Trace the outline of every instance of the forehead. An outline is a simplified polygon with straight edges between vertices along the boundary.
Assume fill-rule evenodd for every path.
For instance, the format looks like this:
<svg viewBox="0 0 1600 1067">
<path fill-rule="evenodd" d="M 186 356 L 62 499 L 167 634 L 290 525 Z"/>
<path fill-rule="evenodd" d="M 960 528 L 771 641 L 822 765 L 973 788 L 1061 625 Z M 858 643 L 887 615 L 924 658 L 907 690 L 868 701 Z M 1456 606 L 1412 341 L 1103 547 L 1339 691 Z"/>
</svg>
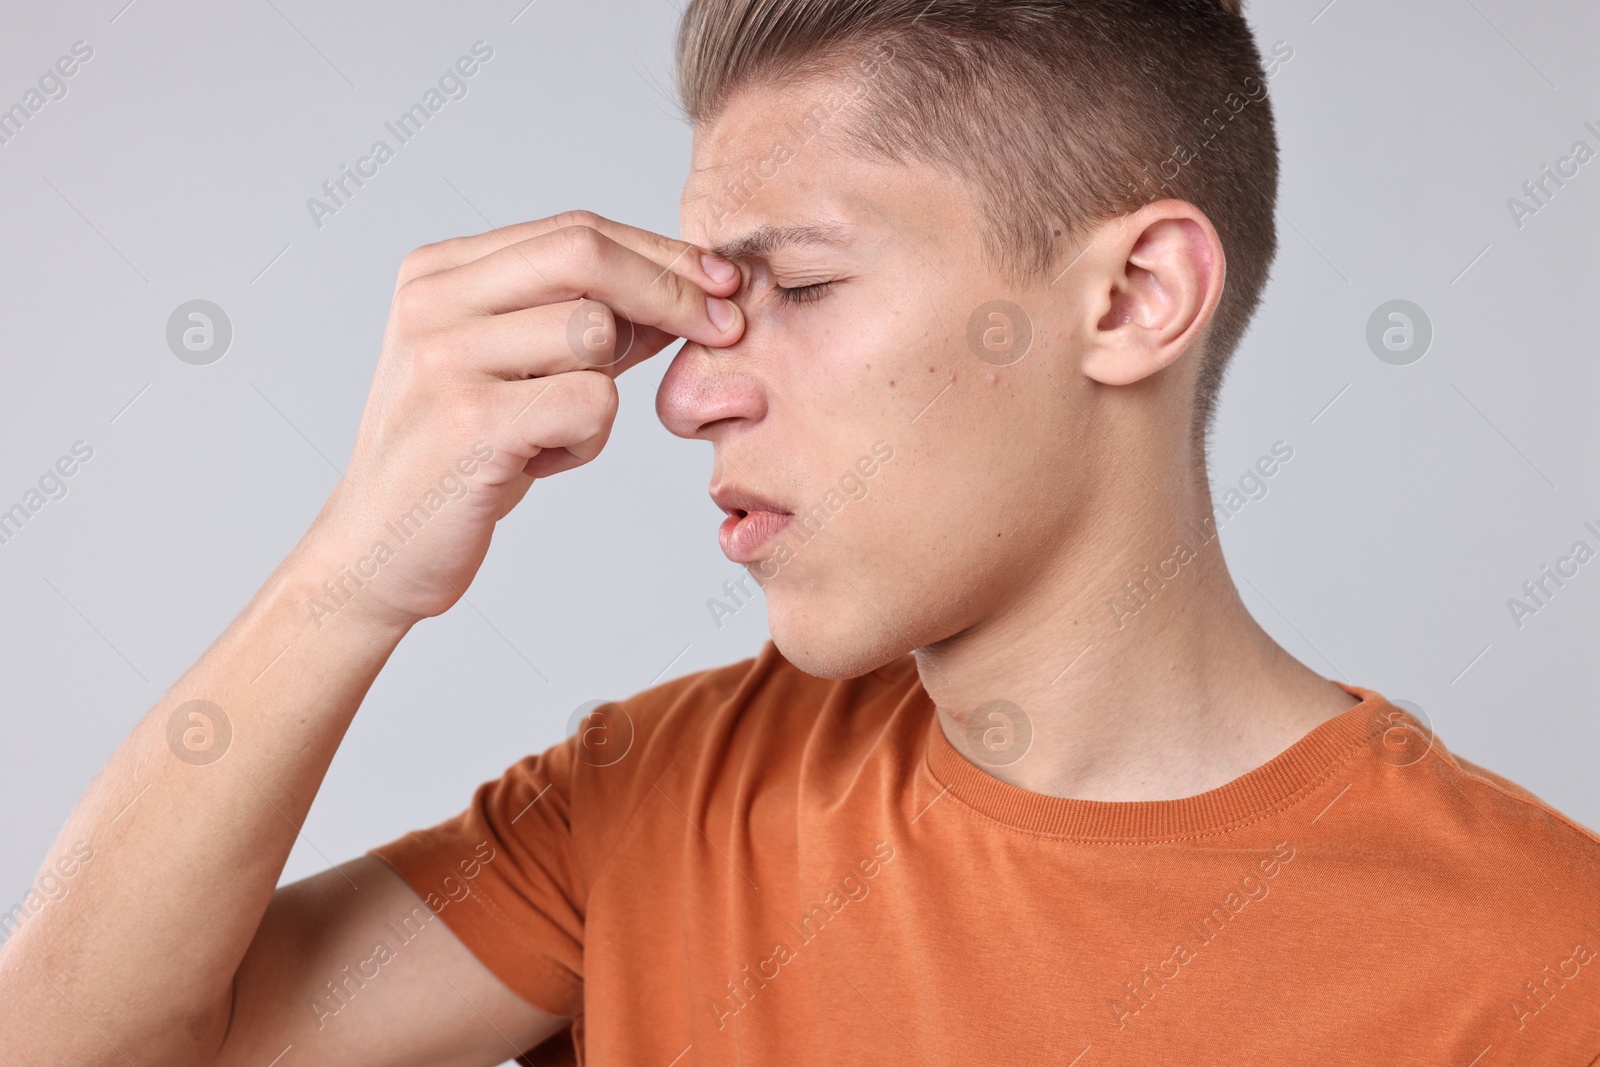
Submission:
<svg viewBox="0 0 1600 1067">
<path fill-rule="evenodd" d="M 862 194 L 888 179 L 904 182 L 912 176 L 902 168 L 867 162 L 846 151 L 843 134 L 847 123 L 857 119 L 864 101 L 841 100 L 835 81 L 824 77 L 785 87 L 750 86 L 735 94 L 715 119 L 695 126 L 691 161 L 680 199 L 680 233 L 683 239 L 735 257 L 762 255 L 779 247 L 835 247 L 850 243 L 856 232 L 879 214 L 874 196 Z"/>
<path fill-rule="evenodd" d="M 681 233 L 685 239 L 708 247 L 723 244 L 737 232 L 742 250 L 755 254 L 771 249 L 780 230 L 813 224 L 802 215 L 816 210 L 835 184 L 840 162 L 827 150 L 836 144 L 839 118 L 813 108 L 801 89 L 754 86 L 736 93 L 714 120 L 695 125 L 690 166 L 680 199 Z M 834 231 L 842 230 L 846 224 L 836 204 L 830 206 Z"/>
<path fill-rule="evenodd" d="M 915 246 L 964 243 L 977 233 L 979 208 L 960 179 L 942 169 L 918 161 L 886 162 L 865 159 L 851 147 L 845 135 L 873 103 L 868 92 L 851 99 L 840 90 L 848 82 L 825 75 L 787 86 L 750 86 L 733 95 L 716 119 L 695 126 L 691 162 L 680 200 L 680 235 L 684 240 L 738 258 L 763 255 L 778 248 L 830 250 L 910 241 Z"/>
</svg>

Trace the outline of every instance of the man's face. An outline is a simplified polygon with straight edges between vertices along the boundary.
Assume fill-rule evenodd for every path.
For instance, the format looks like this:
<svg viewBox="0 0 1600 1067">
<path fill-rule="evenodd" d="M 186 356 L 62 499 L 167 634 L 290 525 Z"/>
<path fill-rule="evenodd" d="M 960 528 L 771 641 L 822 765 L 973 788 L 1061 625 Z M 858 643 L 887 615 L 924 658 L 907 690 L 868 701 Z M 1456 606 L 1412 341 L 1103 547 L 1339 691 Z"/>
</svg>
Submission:
<svg viewBox="0 0 1600 1067">
<path fill-rule="evenodd" d="M 815 676 L 852 677 L 976 625 L 1023 596 L 1074 528 L 1087 471 L 1083 454 L 1084 379 L 1075 372 L 1074 317 L 1068 286 L 1009 286 L 981 255 L 978 209 L 965 187 L 932 166 L 865 163 L 838 150 L 838 127 L 871 101 L 870 80 L 866 93 L 839 112 L 822 105 L 833 83 L 741 93 L 713 125 L 695 130 L 691 170 L 682 197 L 682 239 L 715 249 L 767 228 L 814 227 L 832 230 L 826 240 L 790 241 L 737 260 L 743 282 L 733 297 L 747 320 L 739 342 L 721 349 L 688 342 L 672 361 L 657 395 L 657 414 L 672 433 L 713 442 L 712 488 L 738 487 L 796 514 L 744 565 L 765 590 L 773 639 L 787 659 Z M 1002 298 L 1022 307 L 1027 319 L 979 317 L 977 345 L 968 340 L 979 306 Z M 780 289 L 818 284 L 811 301 L 786 303 Z M 800 117 L 814 107 L 823 124 L 810 138 Z"/>
</svg>

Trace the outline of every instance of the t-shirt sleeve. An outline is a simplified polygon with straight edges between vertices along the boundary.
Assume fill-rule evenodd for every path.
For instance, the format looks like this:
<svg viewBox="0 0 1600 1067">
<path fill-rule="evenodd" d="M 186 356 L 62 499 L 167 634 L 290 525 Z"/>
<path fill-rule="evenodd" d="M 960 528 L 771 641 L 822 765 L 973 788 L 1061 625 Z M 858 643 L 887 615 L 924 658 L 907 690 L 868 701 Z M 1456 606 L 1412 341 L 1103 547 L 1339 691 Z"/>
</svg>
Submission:
<svg viewBox="0 0 1600 1067">
<path fill-rule="evenodd" d="M 423 899 L 426 905 L 490 971 L 527 1002 L 552 1015 L 571 1018 L 582 1013 L 582 968 L 585 889 L 572 830 L 571 810 L 576 734 L 540 753 L 520 760 L 495 779 L 478 786 L 466 811 L 433 827 L 418 830 L 369 851 L 389 864 Z"/>
<path fill-rule="evenodd" d="M 703 770 L 720 759 L 709 721 L 725 706 L 736 712 L 781 660 L 770 639 L 759 657 L 665 681 L 618 701 L 596 702 L 572 735 L 541 753 L 516 762 L 497 779 L 479 785 L 467 809 L 451 819 L 368 851 L 386 861 L 485 966 L 524 1000 L 552 1015 L 577 1019 L 583 1012 L 584 931 L 590 894 L 636 813 L 668 767 L 687 760 Z"/>
<path fill-rule="evenodd" d="M 617 701 L 595 702 L 574 734 L 536 755 L 525 757 L 477 788 L 467 809 L 455 817 L 369 850 L 391 866 L 480 961 L 523 1000 L 552 1015 L 576 1019 L 583 1014 L 584 931 L 590 893 L 635 813 L 666 769 L 682 759 L 703 762 L 706 721 L 725 705 L 737 708 L 780 660 L 770 639 L 759 657 L 669 680 Z"/>
</svg>

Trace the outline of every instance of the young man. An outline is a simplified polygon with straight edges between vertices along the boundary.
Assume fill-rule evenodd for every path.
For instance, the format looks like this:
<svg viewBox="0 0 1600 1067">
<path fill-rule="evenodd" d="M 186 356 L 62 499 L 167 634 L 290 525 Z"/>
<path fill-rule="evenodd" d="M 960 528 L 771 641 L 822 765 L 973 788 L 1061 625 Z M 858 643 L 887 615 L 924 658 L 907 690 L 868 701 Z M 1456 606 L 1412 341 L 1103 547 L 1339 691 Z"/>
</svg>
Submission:
<svg viewBox="0 0 1600 1067">
<path fill-rule="evenodd" d="M 747 1063 L 1271 1063 L 1592 1064 L 1600 1050 L 1600 841 L 1526 791 L 1460 758 L 1376 691 L 1319 678 L 1273 642 L 1244 610 L 1218 546 L 1204 467 L 1205 430 L 1225 363 L 1256 305 L 1272 257 L 1276 151 L 1262 60 L 1240 15 L 1220 0 L 880 0 L 692 0 L 679 42 L 680 80 L 695 134 L 679 242 L 579 211 L 422 248 L 406 259 L 349 474 L 271 581 L 123 744 L 61 832 L 52 864 L 92 848 L 65 895 L 20 924 L 0 961 L 0 1062 L 23 1064 L 492 1064 L 532 1048 L 528 1061 L 647 1065 Z M 592 714 L 574 736 L 482 785 L 463 814 L 300 883 L 274 890 L 299 824 L 366 689 L 409 627 L 450 607 L 472 581 L 497 522 L 541 479 L 595 457 L 616 412 L 615 375 L 682 337 L 656 401 L 667 429 L 714 445 L 711 493 L 729 512 L 721 543 L 766 595 L 772 638 L 756 658 L 666 682 Z"/>
</svg>

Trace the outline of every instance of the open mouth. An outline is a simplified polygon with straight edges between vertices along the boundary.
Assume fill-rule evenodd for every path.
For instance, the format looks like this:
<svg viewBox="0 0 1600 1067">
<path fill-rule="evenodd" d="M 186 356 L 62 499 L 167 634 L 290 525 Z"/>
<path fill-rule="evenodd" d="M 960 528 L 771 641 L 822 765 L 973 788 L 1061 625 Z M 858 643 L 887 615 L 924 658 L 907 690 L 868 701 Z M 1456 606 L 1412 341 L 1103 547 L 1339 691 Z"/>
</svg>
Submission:
<svg viewBox="0 0 1600 1067">
<path fill-rule="evenodd" d="M 785 529 L 793 517 L 792 513 L 773 511 L 750 511 L 735 508 L 730 510 L 718 531 L 722 551 L 731 561 L 746 565 L 761 558 L 763 549 Z"/>
<path fill-rule="evenodd" d="M 794 514 L 782 505 L 737 485 L 724 483 L 711 490 L 711 498 L 727 515 L 719 529 L 719 539 L 724 554 L 735 563 L 747 564 L 761 558 L 763 550 L 788 524 Z"/>
</svg>

